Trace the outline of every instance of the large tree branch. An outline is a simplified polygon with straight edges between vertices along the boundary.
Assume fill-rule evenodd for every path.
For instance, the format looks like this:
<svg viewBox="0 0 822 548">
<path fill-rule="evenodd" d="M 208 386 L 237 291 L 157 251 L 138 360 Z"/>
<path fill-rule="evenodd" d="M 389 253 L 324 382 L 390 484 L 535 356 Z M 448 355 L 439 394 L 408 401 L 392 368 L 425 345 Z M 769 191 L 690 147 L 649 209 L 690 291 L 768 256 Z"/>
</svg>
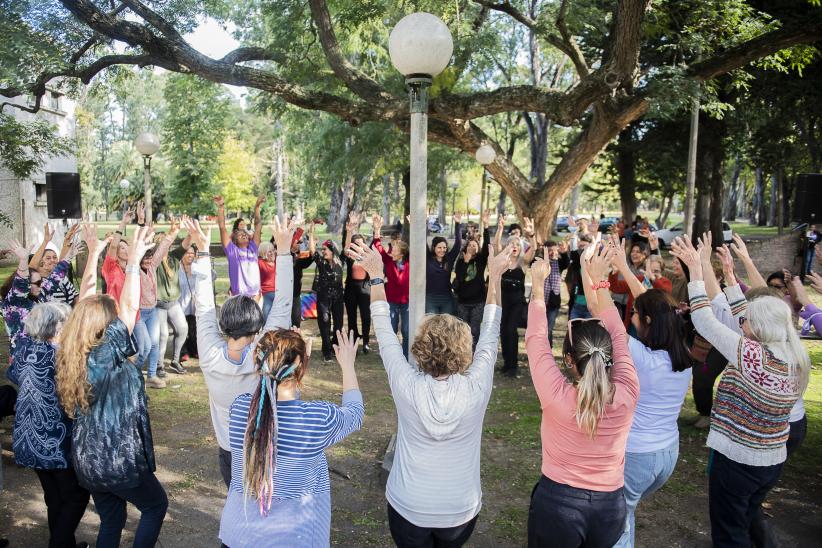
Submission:
<svg viewBox="0 0 822 548">
<path fill-rule="evenodd" d="M 619 0 L 615 9 L 611 34 L 605 54 L 603 66 L 607 68 L 610 74 L 609 81 L 613 87 L 623 86 L 629 89 L 633 87 L 633 81 L 637 71 L 641 44 L 641 26 L 650 0 Z"/>
<path fill-rule="evenodd" d="M 384 90 L 380 84 L 359 70 L 344 57 L 338 43 L 333 27 L 327 5 L 326 0 L 309 0 L 313 20 L 316 26 L 321 44 L 326 58 L 335 75 L 352 91 L 361 98 L 370 101 L 378 100 L 391 101 L 397 99 Z"/>
<path fill-rule="evenodd" d="M 552 40 L 553 36 L 549 37 L 548 41 L 557 47 L 571 59 L 575 66 L 580 78 L 587 76 L 590 72 L 581 50 L 572 35 L 569 31 L 567 25 L 566 20 L 568 0 L 562 0 L 557 17 L 556 24 L 562 38 L 564 48 L 561 47 Z"/>
<path fill-rule="evenodd" d="M 784 49 L 804 43 L 812 43 L 822 40 L 822 24 L 816 22 L 800 26 L 794 25 L 777 29 L 761 35 L 690 66 L 688 70 L 689 74 L 701 81 L 709 80 Z"/>
<path fill-rule="evenodd" d="M 240 47 L 231 51 L 219 60 L 229 64 L 235 64 L 248 61 L 273 61 L 283 65 L 289 61 L 286 56 L 278 52 L 262 47 Z"/>
</svg>

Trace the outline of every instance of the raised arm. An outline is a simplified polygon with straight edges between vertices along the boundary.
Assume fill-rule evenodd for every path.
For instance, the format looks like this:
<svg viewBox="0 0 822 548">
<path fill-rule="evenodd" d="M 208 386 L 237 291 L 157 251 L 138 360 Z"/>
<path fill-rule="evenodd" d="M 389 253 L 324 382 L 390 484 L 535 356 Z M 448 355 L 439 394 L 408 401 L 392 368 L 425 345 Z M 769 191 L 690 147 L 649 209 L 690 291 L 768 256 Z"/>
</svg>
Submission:
<svg viewBox="0 0 822 548">
<path fill-rule="evenodd" d="M 688 288 L 690 301 L 691 319 L 696 331 L 721 353 L 731 364 L 738 365 L 738 351 L 741 338 L 740 334 L 722 324 L 714 315 L 704 286 L 702 262 L 698 252 L 691 243 L 689 238 L 679 237 L 672 242 L 671 249 L 673 255 L 681 260 L 689 269 L 690 281 Z"/>
<path fill-rule="evenodd" d="M 799 277 L 793 277 L 791 283 L 794 287 L 797 302 L 803 306 L 800 312 L 800 317 L 804 320 L 801 332 L 802 335 L 809 335 L 812 327 L 816 330 L 817 334 L 822 335 L 822 311 L 815 305 L 811 301 Z"/>
<path fill-rule="evenodd" d="M 452 267 L 459 255 L 462 246 L 461 223 L 462 216 L 461 213 L 454 213 L 455 235 L 455 240 L 453 245 L 446 255 L 445 260 L 446 264 Z"/>
<path fill-rule="evenodd" d="M 196 260 L 191 266 L 195 281 L 194 298 L 198 348 L 201 359 L 200 364 L 201 368 L 207 365 L 209 361 L 205 357 L 224 341 L 219 329 L 216 313 L 210 256 L 207 245 L 210 240 L 210 230 L 204 232 L 197 221 L 190 220 L 186 228 L 192 236 L 192 243 L 198 248 Z"/>
<path fill-rule="evenodd" d="M 265 320 L 264 332 L 279 329 L 289 329 L 291 325 L 291 315 L 293 300 L 293 279 L 294 275 L 293 260 L 290 250 L 291 243 L 295 229 L 295 224 L 293 220 L 281 223 L 279 217 L 275 217 L 273 226 L 277 252 L 276 263 L 275 298 L 268 316 Z"/>
<path fill-rule="evenodd" d="M 108 247 L 107 256 L 114 260 L 117 260 L 117 251 L 120 240 L 124 237 L 126 226 L 133 219 L 134 213 L 134 208 L 127 208 L 124 212 L 117 230 L 112 235 L 112 237 Z"/>
<path fill-rule="evenodd" d="M 54 232 L 47 222 L 44 227 L 44 234 L 43 241 L 37 249 L 28 263 L 30 268 L 38 268 L 42 259 L 48 244 L 53 238 Z"/>
<path fill-rule="evenodd" d="M 721 288 L 714 272 L 713 266 L 711 262 L 712 244 L 712 233 L 707 230 L 698 240 L 697 250 L 700 258 L 707 297 L 711 300 L 721 292 Z"/>
<path fill-rule="evenodd" d="M 87 246 L 88 254 L 79 292 L 78 301 L 95 294 L 97 287 L 97 267 L 100 256 L 105 248 L 112 240 L 111 236 L 102 241 L 97 238 L 97 224 L 84 224 L 82 227 L 82 237 Z"/>
<path fill-rule="evenodd" d="M 225 206 L 223 197 L 219 195 L 213 197 L 217 210 L 217 223 L 220 235 L 221 244 L 225 249 L 231 241 L 231 237 L 226 228 L 225 211 Z"/>
<path fill-rule="evenodd" d="M 58 255 L 58 260 L 64 260 L 69 253 L 75 240 L 80 228 L 80 224 L 74 224 L 69 228 L 64 237 L 59 256 Z"/>
<path fill-rule="evenodd" d="M 383 219 L 379 214 L 374 214 L 372 218 L 372 226 L 373 234 L 372 241 L 381 240 L 381 229 L 383 225 Z"/>
<path fill-rule="evenodd" d="M 27 299 L 30 292 L 30 281 L 29 264 L 28 260 L 29 254 L 27 249 L 15 240 L 11 240 L 7 246 L 18 259 L 18 266 L 14 276 L 12 286 L 6 298 L 7 302 L 14 302 L 15 299 Z"/>
<path fill-rule="evenodd" d="M 522 222 L 524 233 L 529 245 L 529 248 L 524 255 L 523 259 L 526 264 L 531 264 L 535 255 L 537 247 L 533 220 L 527 217 L 523 217 Z"/>
<path fill-rule="evenodd" d="M 525 340 L 526 351 L 532 380 L 539 399 L 543 408 L 561 392 L 566 384 L 564 377 L 557 367 L 549 342 L 546 307 L 544 297 L 544 287 L 545 281 L 550 273 L 550 264 L 539 257 L 531 266 L 532 290 L 528 313 L 528 319 Z"/>
<path fill-rule="evenodd" d="M 169 250 L 181 228 L 179 224 L 174 221 L 172 221 L 169 233 L 162 239 L 151 258 L 151 269 L 157 269 L 168 254 Z"/>
<path fill-rule="evenodd" d="M 327 447 L 340 441 L 354 431 L 361 428 L 364 414 L 364 407 L 361 393 L 359 389 L 355 367 L 355 361 L 357 350 L 357 341 L 353 334 L 347 335 L 341 331 L 337 331 L 338 344 L 334 345 L 335 354 L 342 373 L 342 386 L 343 390 L 342 399 L 342 405 L 339 407 L 328 404 L 328 415 L 325 421 L 326 436 L 322 446 Z"/>
<path fill-rule="evenodd" d="M 140 294 L 140 262 L 146 251 L 154 246 L 150 241 L 153 236 L 153 230 L 144 226 L 138 228 L 133 234 L 129 249 L 127 264 L 125 270 L 125 279 L 119 303 L 118 317 L 124 323 L 130 335 L 134 327 L 139 306 Z"/>
<path fill-rule="evenodd" d="M 309 228 L 309 252 L 312 257 L 314 257 L 316 253 L 316 247 L 315 230 L 316 224 L 312 222 Z"/>
<path fill-rule="evenodd" d="M 745 268 L 749 283 L 751 288 L 762 287 L 766 287 L 767 285 L 765 280 L 759 272 L 749 254 L 745 242 L 738 234 L 734 234 L 731 248 L 736 255 L 740 260 Z"/>
<path fill-rule="evenodd" d="M 262 205 L 265 201 L 266 197 L 265 194 L 260 194 L 257 199 L 254 209 L 254 218 L 253 216 L 254 227 L 253 240 L 255 245 L 259 246 L 261 242 L 263 223 L 262 225 L 261 209 Z M 280 221 L 284 223 L 284 220 Z"/>
<path fill-rule="evenodd" d="M 625 293 L 629 292 L 635 299 L 647 290 L 643 284 L 631 270 L 628 264 L 625 249 L 624 240 L 620 241 L 618 235 L 611 234 L 608 238 L 608 244 L 613 250 L 613 256 L 611 262 L 611 266 L 622 276 L 623 280 L 619 281 L 615 273 L 609 276 L 610 290 L 615 293 Z"/>
<path fill-rule="evenodd" d="M 498 213 L 497 220 L 497 228 L 495 232 L 494 239 L 494 247 L 496 252 L 499 252 L 501 249 L 501 242 L 502 236 L 504 229 L 504 216 Z"/>
</svg>

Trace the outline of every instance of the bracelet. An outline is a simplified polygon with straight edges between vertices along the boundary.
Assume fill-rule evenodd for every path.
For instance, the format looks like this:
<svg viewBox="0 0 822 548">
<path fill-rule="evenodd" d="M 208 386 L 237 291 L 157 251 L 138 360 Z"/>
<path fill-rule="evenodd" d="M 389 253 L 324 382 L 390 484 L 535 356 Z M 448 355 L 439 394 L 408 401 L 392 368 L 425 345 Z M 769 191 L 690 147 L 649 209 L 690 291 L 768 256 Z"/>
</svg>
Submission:
<svg viewBox="0 0 822 548">
<path fill-rule="evenodd" d="M 128 274 L 139 274 L 139 267 L 136 265 L 127 265 L 125 268 L 125 273 Z"/>
<path fill-rule="evenodd" d="M 210 256 L 210 252 L 207 250 L 205 251 L 197 251 L 196 253 L 196 257 L 208 257 Z"/>
<path fill-rule="evenodd" d="M 120 235 L 121 237 L 123 234 L 123 232 L 119 230 L 116 230 L 115 233 Z"/>
<path fill-rule="evenodd" d="M 592 283 L 591 288 L 595 291 L 599 289 L 610 289 L 610 282 L 606 280 L 604 280 L 597 283 Z"/>
</svg>

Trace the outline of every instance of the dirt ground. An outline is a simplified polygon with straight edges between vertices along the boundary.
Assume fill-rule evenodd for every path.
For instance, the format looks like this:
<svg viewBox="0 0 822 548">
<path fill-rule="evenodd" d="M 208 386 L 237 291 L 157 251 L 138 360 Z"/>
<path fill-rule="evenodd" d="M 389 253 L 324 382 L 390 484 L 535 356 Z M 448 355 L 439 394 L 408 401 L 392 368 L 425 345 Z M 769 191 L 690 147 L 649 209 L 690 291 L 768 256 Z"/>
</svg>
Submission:
<svg viewBox="0 0 822 548">
<path fill-rule="evenodd" d="M 205 385 L 196 363 L 188 362 L 190 375 L 168 377 L 169 389 L 150 392 L 150 410 L 160 479 L 169 494 L 170 504 L 158 545 L 166 547 L 218 547 L 217 533 L 226 491 L 218 472 L 216 442 L 213 435 Z M 469 547 L 525 547 L 528 500 L 540 472 L 539 406 L 526 367 L 516 380 L 497 376 L 485 422 L 482 452 L 482 481 L 485 502 Z M 396 424 L 393 404 L 378 353 L 358 358 L 357 368 L 367 410 L 363 429 L 327 452 L 331 471 L 333 516 L 331 538 L 333 546 L 392 546 L 387 524 L 381 458 Z M 667 547 L 710 547 L 710 525 L 708 520 L 705 433 L 686 424 L 695 414 L 690 397 L 682 413 L 680 458 L 675 473 L 663 489 L 640 505 L 637 517 L 637 542 L 639 546 Z M 822 546 L 822 450 L 822 427 L 811 420 L 807 442 L 786 467 L 780 485 L 769 495 L 767 510 L 783 547 Z M 5 484 L 0 500 L 0 537 L 9 537 L 12 548 L 47 546 L 46 513 L 41 490 L 34 472 L 15 466 L 11 452 L 11 419 L 0 423 Z M 323 364 L 318 360 L 311 364 L 303 398 L 340 401 L 341 377 L 337 364 Z M 93 543 L 99 521 L 91 503 L 78 531 L 78 539 Z M 822 398 L 818 389 L 807 400 L 809 415 L 822 416 Z M 122 544 L 129 545 L 137 521 L 138 513 L 132 507 Z M 306 322 L 307 329 L 316 333 L 314 322 Z M 818 369 L 814 374 L 817 385 L 821 382 Z M 523 353 L 520 365 L 527 364 Z"/>
</svg>

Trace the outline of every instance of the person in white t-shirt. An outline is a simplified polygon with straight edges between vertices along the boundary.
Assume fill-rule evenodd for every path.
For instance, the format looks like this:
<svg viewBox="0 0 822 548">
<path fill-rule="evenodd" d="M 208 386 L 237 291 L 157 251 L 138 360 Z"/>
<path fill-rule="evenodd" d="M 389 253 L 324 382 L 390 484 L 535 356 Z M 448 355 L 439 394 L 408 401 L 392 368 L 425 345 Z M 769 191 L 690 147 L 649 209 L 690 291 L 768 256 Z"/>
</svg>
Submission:
<svg viewBox="0 0 822 548">
<path fill-rule="evenodd" d="M 627 510 L 626 527 L 615 547 L 634 547 L 634 531 L 635 511 L 640 501 L 662 487 L 673 473 L 678 458 L 679 442 L 678 417 L 691 381 L 691 361 L 685 342 L 685 324 L 677 311 L 678 305 L 670 294 L 659 289 L 646 289 L 628 267 L 623 246 L 617 246 L 618 252 L 613 265 L 624 277 L 635 300 L 631 320 L 637 337 L 629 337 L 629 347 L 639 380 L 640 393 L 626 447 L 624 474 L 624 494 Z"/>
</svg>

